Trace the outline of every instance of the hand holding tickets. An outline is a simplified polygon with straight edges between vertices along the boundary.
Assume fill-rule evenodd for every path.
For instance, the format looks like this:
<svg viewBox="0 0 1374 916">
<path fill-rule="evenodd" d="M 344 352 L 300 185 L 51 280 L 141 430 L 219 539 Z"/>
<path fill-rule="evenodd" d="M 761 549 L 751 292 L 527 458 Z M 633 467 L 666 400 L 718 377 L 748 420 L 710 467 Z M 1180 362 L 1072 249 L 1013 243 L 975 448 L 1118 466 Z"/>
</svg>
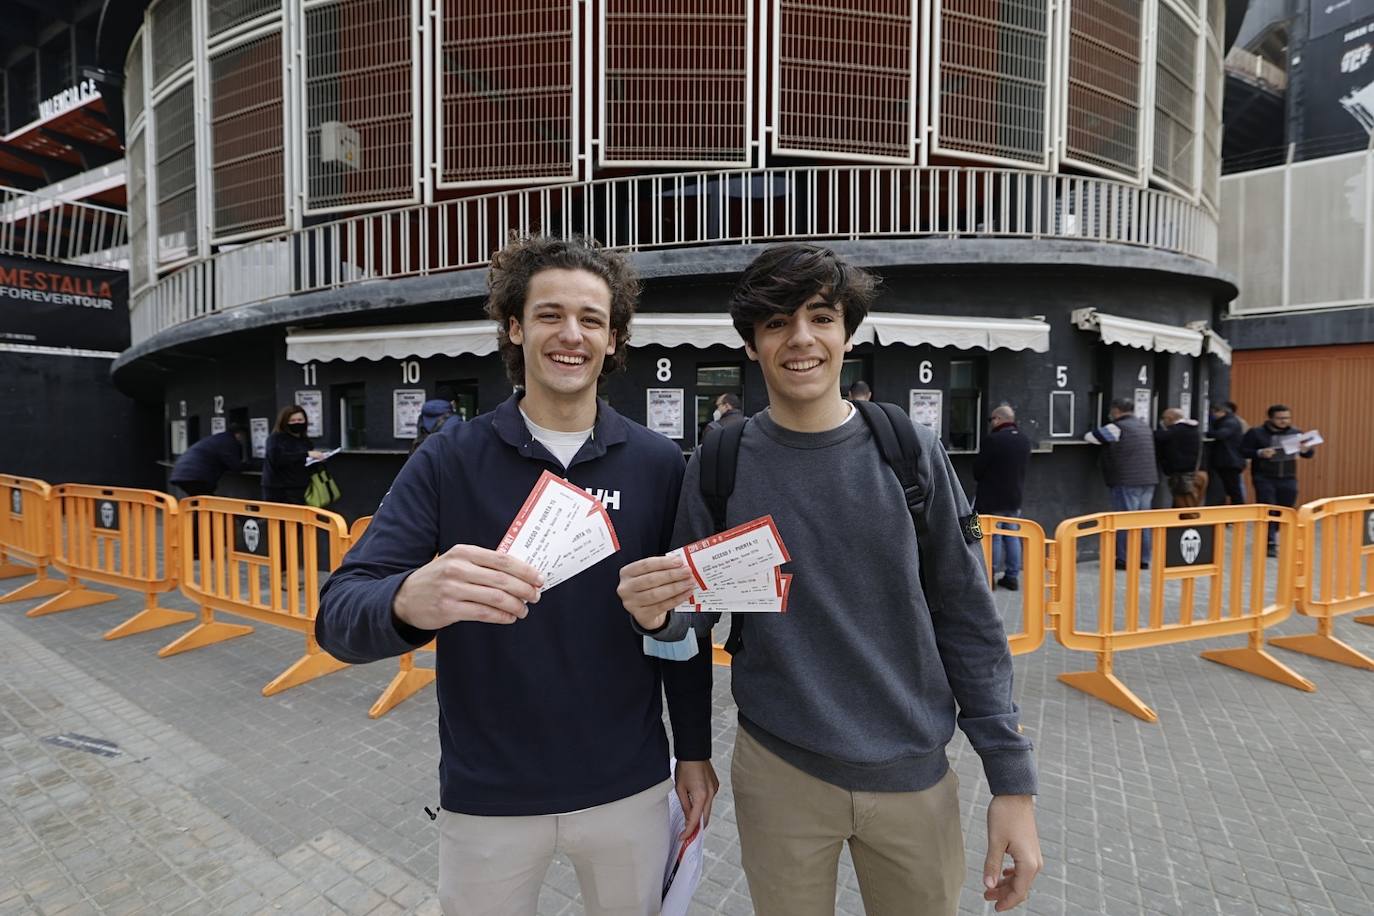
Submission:
<svg viewBox="0 0 1374 916">
<path fill-rule="evenodd" d="M 608 513 L 600 501 L 582 489 L 546 470 L 540 477 L 497 549 L 527 563 L 544 575 L 544 590 L 554 587 L 618 551 L 619 543 Z"/>
<path fill-rule="evenodd" d="M 726 612 L 737 613 L 760 612 L 785 613 L 792 575 L 781 572 L 780 566 L 791 560 L 771 516 L 765 516 L 679 549 L 667 555 L 684 560 L 695 582 L 695 591 L 673 610 L 680 612 Z"/>
</svg>

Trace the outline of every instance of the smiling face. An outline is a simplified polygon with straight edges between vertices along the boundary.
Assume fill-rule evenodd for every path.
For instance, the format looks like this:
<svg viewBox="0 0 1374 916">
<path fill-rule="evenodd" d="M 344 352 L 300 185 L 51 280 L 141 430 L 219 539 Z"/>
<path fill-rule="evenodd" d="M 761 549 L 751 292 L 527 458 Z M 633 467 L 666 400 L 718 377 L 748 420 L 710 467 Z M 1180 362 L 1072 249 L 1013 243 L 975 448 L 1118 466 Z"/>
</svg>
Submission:
<svg viewBox="0 0 1374 916">
<path fill-rule="evenodd" d="M 838 386 L 844 355 L 853 345 L 846 337 L 842 305 L 831 304 L 817 293 L 790 315 L 776 313 L 754 324 L 754 344 L 745 346 L 749 358 L 759 362 L 768 391 L 770 404 L 780 423 L 800 429 L 809 429 L 833 417 L 843 405 Z"/>
<path fill-rule="evenodd" d="M 597 383 L 605 358 L 615 352 L 616 334 L 610 327 L 610 291 L 605 281 L 590 272 L 575 269 L 552 268 L 539 271 L 530 279 L 522 319 L 509 318 L 508 332 L 509 340 L 523 352 L 526 396 L 529 406 L 536 409 L 583 402 L 594 406 Z"/>
</svg>

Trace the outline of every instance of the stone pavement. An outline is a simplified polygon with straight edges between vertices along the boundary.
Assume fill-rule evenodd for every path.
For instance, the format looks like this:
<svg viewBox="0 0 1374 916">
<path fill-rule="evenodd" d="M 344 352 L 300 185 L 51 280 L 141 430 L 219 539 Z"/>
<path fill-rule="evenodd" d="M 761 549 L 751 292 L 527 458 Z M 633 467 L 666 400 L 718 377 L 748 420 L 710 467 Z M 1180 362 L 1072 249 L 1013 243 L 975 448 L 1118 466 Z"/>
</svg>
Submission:
<svg viewBox="0 0 1374 916">
<path fill-rule="evenodd" d="M 0 914 L 435 913 L 437 831 L 422 809 L 437 799 L 435 705 L 432 688 L 375 722 L 365 713 L 395 669 L 391 662 L 350 669 L 267 699 L 259 689 L 298 657 L 303 638 L 265 625 L 248 637 L 163 660 L 154 655 L 181 627 L 105 643 L 100 635 L 139 607 L 133 595 L 107 604 L 31 620 L 21 615 L 32 603 L 0 605 Z M 1024 912 L 1067 916 L 1148 914 L 1350 914 L 1374 914 L 1374 675 L 1276 650 L 1275 654 L 1317 683 L 1319 692 L 1307 694 L 1198 659 L 1199 644 L 1118 654 L 1117 673 L 1161 715 L 1158 725 L 1138 720 L 1056 682 L 1057 673 L 1092 668 L 1092 656 L 1068 652 L 1052 642 L 1015 662 L 1025 728 L 1037 744 L 1042 784 L 1038 821 L 1047 865 Z M 693 913 L 747 914 L 752 911 L 741 871 L 727 775 L 734 729 L 728 670 L 716 669 L 717 768 L 724 783 L 707 843 L 708 867 Z M 950 755 L 960 777 L 969 859 L 962 914 L 990 913 L 976 892 L 984 845 L 985 787 L 976 755 L 956 736 Z M 548 874 L 539 914 L 579 913 L 576 879 L 562 860 Z M 836 909 L 849 915 L 864 911 L 846 855 Z M 1337 633 L 1364 652 L 1374 653 L 1374 629 L 1341 620 Z M 1295 618 L 1276 628 L 1283 633 L 1310 632 L 1311 622 Z M 178 595 L 165 603 L 189 608 Z"/>
</svg>

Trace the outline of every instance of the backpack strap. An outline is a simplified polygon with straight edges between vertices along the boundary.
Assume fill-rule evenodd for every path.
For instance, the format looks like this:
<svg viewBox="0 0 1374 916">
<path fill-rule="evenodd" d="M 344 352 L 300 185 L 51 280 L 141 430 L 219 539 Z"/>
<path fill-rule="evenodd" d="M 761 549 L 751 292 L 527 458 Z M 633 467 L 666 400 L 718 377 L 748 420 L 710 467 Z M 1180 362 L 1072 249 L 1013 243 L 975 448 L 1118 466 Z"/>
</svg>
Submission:
<svg viewBox="0 0 1374 916">
<path fill-rule="evenodd" d="M 741 440 L 747 420 L 709 430 L 702 442 L 700 458 L 700 486 L 701 494 L 711 514 L 715 533 L 727 530 L 727 511 L 729 498 L 733 492 Z M 730 632 L 724 647 L 728 654 L 734 655 L 742 643 L 742 632 L 745 614 L 732 614 Z"/>
<path fill-rule="evenodd" d="M 920 476 L 921 448 L 911 421 L 904 411 L 896 404 L 855 401 L 854 405 L 877 441 L 884 459 L 896 475 L 902 487 L 907 506 L 918 537 L 918 542 L 923 544 L 926 531 L 927 488 Z"/>
</svg>

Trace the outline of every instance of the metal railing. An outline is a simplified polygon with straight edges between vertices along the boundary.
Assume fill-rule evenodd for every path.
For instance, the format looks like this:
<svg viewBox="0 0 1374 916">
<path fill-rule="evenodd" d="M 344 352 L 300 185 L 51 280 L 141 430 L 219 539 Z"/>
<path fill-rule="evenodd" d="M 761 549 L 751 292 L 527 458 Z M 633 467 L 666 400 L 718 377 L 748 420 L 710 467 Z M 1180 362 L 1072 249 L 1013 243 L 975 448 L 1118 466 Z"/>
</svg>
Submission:
<svg viewBox="0 0 1374 916">
<path fill-rule="evenodd" d="M 1110 180 L 1005 169 L 946 167 L 813 167 L 640 176 L 510 191 L 360 215 L 254 241 L 190 264 L 133 293 L 131 305 L 132 338 L 135 345 L 164 330 L 202 316 L 284 296 L 380 280 L 484 267 L 510 233 L 583 234 L 622 251 L 762 243 L 807 239 L 832 240 L 942 238 L 1072 239 L 1140 246 L 1216 261 L 1216 222 L 1202 207 L 1180 196 Z"/>
<path fill-rule="evenodd" d="M 24 190 L 0 186 L 0 254 L 127 271 L 129 263 L 127 215 L 122 211 L 97 205 L 63 200 Z"/>
</svg>

